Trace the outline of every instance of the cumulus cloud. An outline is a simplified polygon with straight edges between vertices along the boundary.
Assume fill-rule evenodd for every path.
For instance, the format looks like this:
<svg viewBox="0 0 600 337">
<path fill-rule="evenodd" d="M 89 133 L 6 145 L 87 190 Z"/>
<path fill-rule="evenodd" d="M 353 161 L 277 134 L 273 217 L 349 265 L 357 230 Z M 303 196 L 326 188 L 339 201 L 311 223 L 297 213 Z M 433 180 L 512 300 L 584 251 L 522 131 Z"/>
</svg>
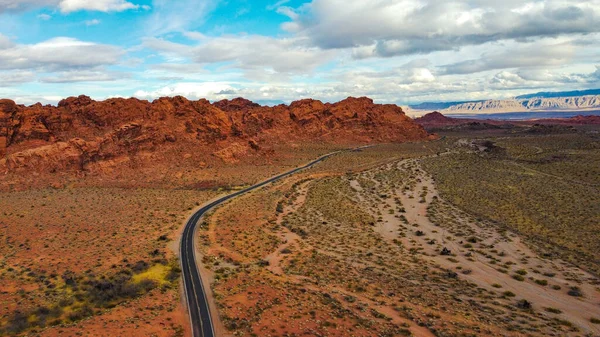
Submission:
<svg viewBox="0 0 600 337">
<path fill-rule="evenodd" d="M 117 47 L 82 41 L 76 39 L 61 37 L 34 44 L 16 44 L 10 40 L 0 35 L 0 82 L 6 87 L 28 82 L 39 81 L 43 83 L 68 83 L 79 82 L 112 81 L 119 79 L 126 78 L 126 74 L 107 70 L 108 67 L 119 63 L 124 51 Z"/>
<path fill-rule="evenodd" d="M 86 68 L 115 64 L 119 61 L 124 51 L 117 47 L 113 46 L 81 41 L 73 38 L 59 37 L 35 44 L 12 44 L 9 40 L 8 45 L 6 41 L 2 42 L 2 38 L 0 35 L 0 69 L 39 69 L 53 71 L 66 69 L 67 70 Z"/>
<path fill-rule="evenodd" d="M 155 90 L 150 91 L 140 90 L 135 92 L 134 96 L 139 98 L 148 99 L 154 99 L 166 96 L 183 96 L 191 99 L 210 98 L 214 98 L 223 97 L 232 93 L 235 92 L 235 88 L 227 83 L 219 82 L 205 82 L 203 83 L 178 83 L 170 86 L 166 86 Z"/>
<path fill-rule="evenodd" d="M 600 32 L 600 2 L 593 0 L 546 0 L 523 4 L 521 0 L 494 1 L 471 0 L 443 1 L 439 0 L 315 0 L 296 9 L 287 11 L 290 21 L 284 24 L 283 28 L 293 33 L 308 37 L 316 45 L 323 48 L 358 48 L 354 56 L 361 57 L 375 56 L 390 57 L 398 55 L 423 54 L 443 50 L 455 50 L 463 46 L 481 44 L 492 41 L 532 38 L 570 34 Z"/>
<path fill-rule="evenodd" d="M 124 0 L 63 0 L 0 0 L 0 12 L 11 11 L 19 11 L 26 10 L 38 7 L 44 7 L 48 6 L 57 7 L 64 13 L 69 13 L 83 10 L 107 12 L 118 12 L 138 8 L 140 6 Z"/>
<path fill-rule="evenodd" d="M 0 13 L 8 11 L 18 11 L 25 10 L 37 7 L 51 6 L 55 6 L 60 0 L 0 0 Z"/>
<path fill-rule="evenodd" d="M 0 50 L 5 49 L 6 49 L 13 46 L 14 45 L 12 41 L 7 37 L 3 35 L 0 32 Z"/>
<path fill-rule="evenodd" d="M 0 72 L 0 87 L 8 87 L 24 83 L 33 81 L 35 79 L 35 75 L 31 72 L 27 71 L 23 72 L 15 71 L 10 72 L 6 72 L 4 73 Z"/>
<path fill-rule="evenodd" d="M 85 70 L 81 71 L 64 71 L 41 77 L 40 81 L 44 83 L 63 83 L 86 82 L 97 82 L 114 81 L 120 79 L 128 78 L 129 76 L 123 73 L 94 70 Z"/>
<path fill-rule="evenodd" d="M 169 57 L 181 57 L 189 59 L 194 62 L 200 64 L 222 63 L 227 62 L 233 63 L 233 66 L 243 69 L 267 68 L 279 73 L 300 73 L 310 71 L 330 60 L 336 53 L 305 45 L 304 40 L 293 38 L 277 38 L 255 35 L 241 36 L 224 36 L 204 39 L 200 44 L 191 46 L 172 42 L 160 39 L 148 39 L 143 43 L 147 47 L 163 53 Z"/>
<path fill-rule="evenodd" d="M 62 0 L 59 4 L 59 8 L 63 13 L 67 13 L 84 10 L 107 12 L 119 12 L 131 9 L 136 9 L 140 7 L 124 0 L 95 0 L 91 1 L 87 0 Z"/>
<path fill-rule="evenodd" d="M 533 81 L 529 81 L 524 79 L 518 74 L 507 71 L 502 71 L 494 76 L 490 81 L 491 87 L 502 90 L 518 88 L 525 87 L 534 87 Z"/>
<path fill-rule="evenodd" d="M 483 53 L 480 58 L 467 60 L 442 66 L 443 74 L 469 74 L 491 70 L 522 67 L 542 67 L 557 66 L 569 62 L 575 53 L 575 46 L 569 43 L 552 44 L 538 43 L 533 43 L 529 44 L 521 44 L 512 48 L 503 48 L 498 51 L 488 51 Z"/>
</svg>

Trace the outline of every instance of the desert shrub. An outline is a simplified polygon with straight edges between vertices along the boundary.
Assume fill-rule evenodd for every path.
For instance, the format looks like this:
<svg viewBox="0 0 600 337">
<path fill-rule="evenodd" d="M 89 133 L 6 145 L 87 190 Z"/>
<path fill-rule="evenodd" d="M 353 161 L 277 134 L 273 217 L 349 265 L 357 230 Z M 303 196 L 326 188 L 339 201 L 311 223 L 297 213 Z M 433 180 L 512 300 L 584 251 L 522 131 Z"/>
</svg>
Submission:
<svg viewBox="0 0 600 337">
<path fill-rule="evenodd" d="M 548 307 L 544 309 L 546 310 L 544 311 L 556 314 L 560 314 L 563 312 L 560 309 Z"/>
<path fill-rule="evenodd" d="M 344 300 L 349 303 L 354 303 L 356 301 L 356 297 L 348 295 L 346 296 L 344 296 Z"/>
<path fill-rule="evenodd" d="M 170 282 L 174 282 L 178 280 L 182 270 L 181 269 L 178 263 L 174 262 L 175 263 L 171 263 L 169 270 L 165 278 L 166 280 Z"/>
<path fill-rule="evenodd" d="M 283 213 L 284 209 L 283 203 L 281 201 L 277 203 L 276 210 L 277 213 Z"/>
<path fill-rule="evenodd" d="M 73 322 L 78 321 L 85 318 L 93 315 L 93 310 L 89 305 L 85 305 L 81 307 L 74 310 L 73 312 L 68 315 L 68 319 Z"/>
<path fill-rule="evenodd" d="M 132 272 L 137 273 L 139 273 L 148 269 L 149 266 L 147 262 L 145 261 L 140 261 L 142 260 L 138 261 L 132 266 L 131 267 Z"/>
<path fill-rule="evenodd" d="M 532 303 L 524 299 L 522 299 L 517 302 L 516 306 L 521 309 L 528 310 L 532 308 Z"/>
<path fill-rule="evenodd" d="M 13 313 L 12 317 L 10 317 L 6 326 L 3 330 L 10 334 L 17 334 L 29 328 L 30 326 L 28 319 L 28 315 L 20 311 L 17 311 Z"/>
<path fill-rule="evenodd" d="M 155 285 L 153 281 L 149 280 L 143 280 L 139 282 L 131 282 L 131 277 L 126 275 L 116 275 L 116 276 L 109 280 L 90 280 L 87 285 L 86 290 L 89 301 L 99 307 L 107 307 L 115 301 L 119 299 L 127 299 L 136 297 L 152 289 Z"/>
<path fill-rule="evenodd" d="M 575 297 L 583 297 L 583 294 L 580 288 L 575 286 L 572 286 L 568 292 L 568 295 Z"/>
<path fill-rule="evenodd" d="M 544 149 L 543 157 L 522 151 L 524 138 L 510 137 L 501 141 L 502 147 L 506 149 L 506 156 L 500 157 L 461 152 L 452 155 L 426 158 L 422 162 L 425 170 L 432 174 L 444 199 L 469 212 L 506 226 L 523 234 L 526 238 L 539 244 L 539 249 L 583 266 L 596 274 L 600 269 L 600 265 L 595 257 L 600 249 L 600 231 L 594 230 L 600 219 L 598 209 L 600 203 L 599 182 L 600 153 L 595 145 L 598 141 L 587 135 L 580 134 L 566 135 L 562 134 L 542 137 L 527 137 L 525 141 Z M 571 223 L 578 223 L 579 230 L 571 231 Z M 558 160 L 552 159 L 566 154 L 569 160 Z M 542 174 L 526 174 L 534 169 Z M 545 235 L 540 236 L 540 227 Z"/>
</svg>

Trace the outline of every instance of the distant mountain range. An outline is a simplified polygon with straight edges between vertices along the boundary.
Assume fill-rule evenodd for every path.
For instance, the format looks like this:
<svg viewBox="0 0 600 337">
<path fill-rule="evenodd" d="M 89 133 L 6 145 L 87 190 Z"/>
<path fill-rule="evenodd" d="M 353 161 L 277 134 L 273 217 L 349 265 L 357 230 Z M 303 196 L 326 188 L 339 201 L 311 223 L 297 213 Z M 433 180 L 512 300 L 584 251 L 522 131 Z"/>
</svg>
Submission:
<svg viewBox="0 0 600 337">
<path fill-rule="evenodd" d="M 595 95 L 600 95 L 600 89 L 591 89 L 587 90 L 574 91 L 554 92 L 540 92 L 532 94 L 528 94 L 515 97 L 517 99 L 545 98 L 569 97 L 577 97 Z"/>
<path fill-rule="evenodd" d="M 569 111 L 600 110 L 600 89 L 591 89 L 591 90 L 560 92 L 542 92 L 519 96 L 511 99 L 497 100 L 464 101 L 450 102 L 430 102 L 410 106 L 410 108 L 416 110 L 443 111 L 448 114 L 459 113 L 487 113 L 510 112 L 545 111 Z"/>
<path fill-rule="evenodd" d="M 477 101 L 466 101 L 444 102 L 426 102 L 414 105 L 409 105 L 409 108 L 416 110 L 430 110 L 435 111 L 444 110 L 451 107 L 452 106 L 460 105 L 470 103 L 477 103 L 484 102 L 484 100 L 481 100 Z"/>
</svg>

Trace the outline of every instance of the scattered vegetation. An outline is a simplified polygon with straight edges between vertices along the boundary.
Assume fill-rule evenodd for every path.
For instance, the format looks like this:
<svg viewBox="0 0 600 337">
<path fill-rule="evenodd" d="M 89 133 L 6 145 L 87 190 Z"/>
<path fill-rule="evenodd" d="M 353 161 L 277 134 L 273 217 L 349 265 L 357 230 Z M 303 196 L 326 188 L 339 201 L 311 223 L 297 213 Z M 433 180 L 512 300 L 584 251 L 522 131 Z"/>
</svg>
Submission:
<svg viewBox="0 0 600 337">
<path fill-rule="evenodd" d="M 453 204 L 478 216 L 495 222 L 523 234 L 539 248 L 541 254 L 552 254 L 586 267 L 591 272 L 600 274 L 600 261 L 597 254 L 600 249 L 600 232 L 596 227 L 600 220 L 600 144 L 593 134 L 571 133 L 541 136 L 521 136 L 505 137 L 494 142 L 497 149 L 502 151 L 484 152 L 473 151 L 469 148 L 460 149 L 453 155 L 431 157 L 423 160 L 424 168 L 433 175 L 443 196 Z M 577 230 L 573 230 L 572 223 L 577 223 Z"/>
</svg>

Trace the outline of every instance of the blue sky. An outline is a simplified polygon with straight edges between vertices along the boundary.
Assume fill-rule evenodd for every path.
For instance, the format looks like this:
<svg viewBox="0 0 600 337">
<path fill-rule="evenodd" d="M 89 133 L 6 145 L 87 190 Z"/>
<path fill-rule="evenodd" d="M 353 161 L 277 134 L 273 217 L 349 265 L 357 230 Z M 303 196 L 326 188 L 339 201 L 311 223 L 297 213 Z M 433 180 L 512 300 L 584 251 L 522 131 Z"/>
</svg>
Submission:
<svg viewBox="0 0 600 337">
<path fill-rule="evenodd" d="M 216 100 L 241 96 L 263 103 L 288 102 L 306 97 L 335 101 L 351 96 L 369 96 L 380 102 L 405 104 L 429 101 L 504 98 L 536 91 L 600 88 L 600 0 L 506 0 L 501 2 L 485 0 L 309 0 L 227 1 L 205 0 L 0 0 L 0 95 L 24 104 L 39 102 L 54 104 L 63 97 L 86 94 L 96 99 L 133 96 L 149 100 L 162 96 L 182 95 L 192 99 L 205 98 Z"/>
</svg>

